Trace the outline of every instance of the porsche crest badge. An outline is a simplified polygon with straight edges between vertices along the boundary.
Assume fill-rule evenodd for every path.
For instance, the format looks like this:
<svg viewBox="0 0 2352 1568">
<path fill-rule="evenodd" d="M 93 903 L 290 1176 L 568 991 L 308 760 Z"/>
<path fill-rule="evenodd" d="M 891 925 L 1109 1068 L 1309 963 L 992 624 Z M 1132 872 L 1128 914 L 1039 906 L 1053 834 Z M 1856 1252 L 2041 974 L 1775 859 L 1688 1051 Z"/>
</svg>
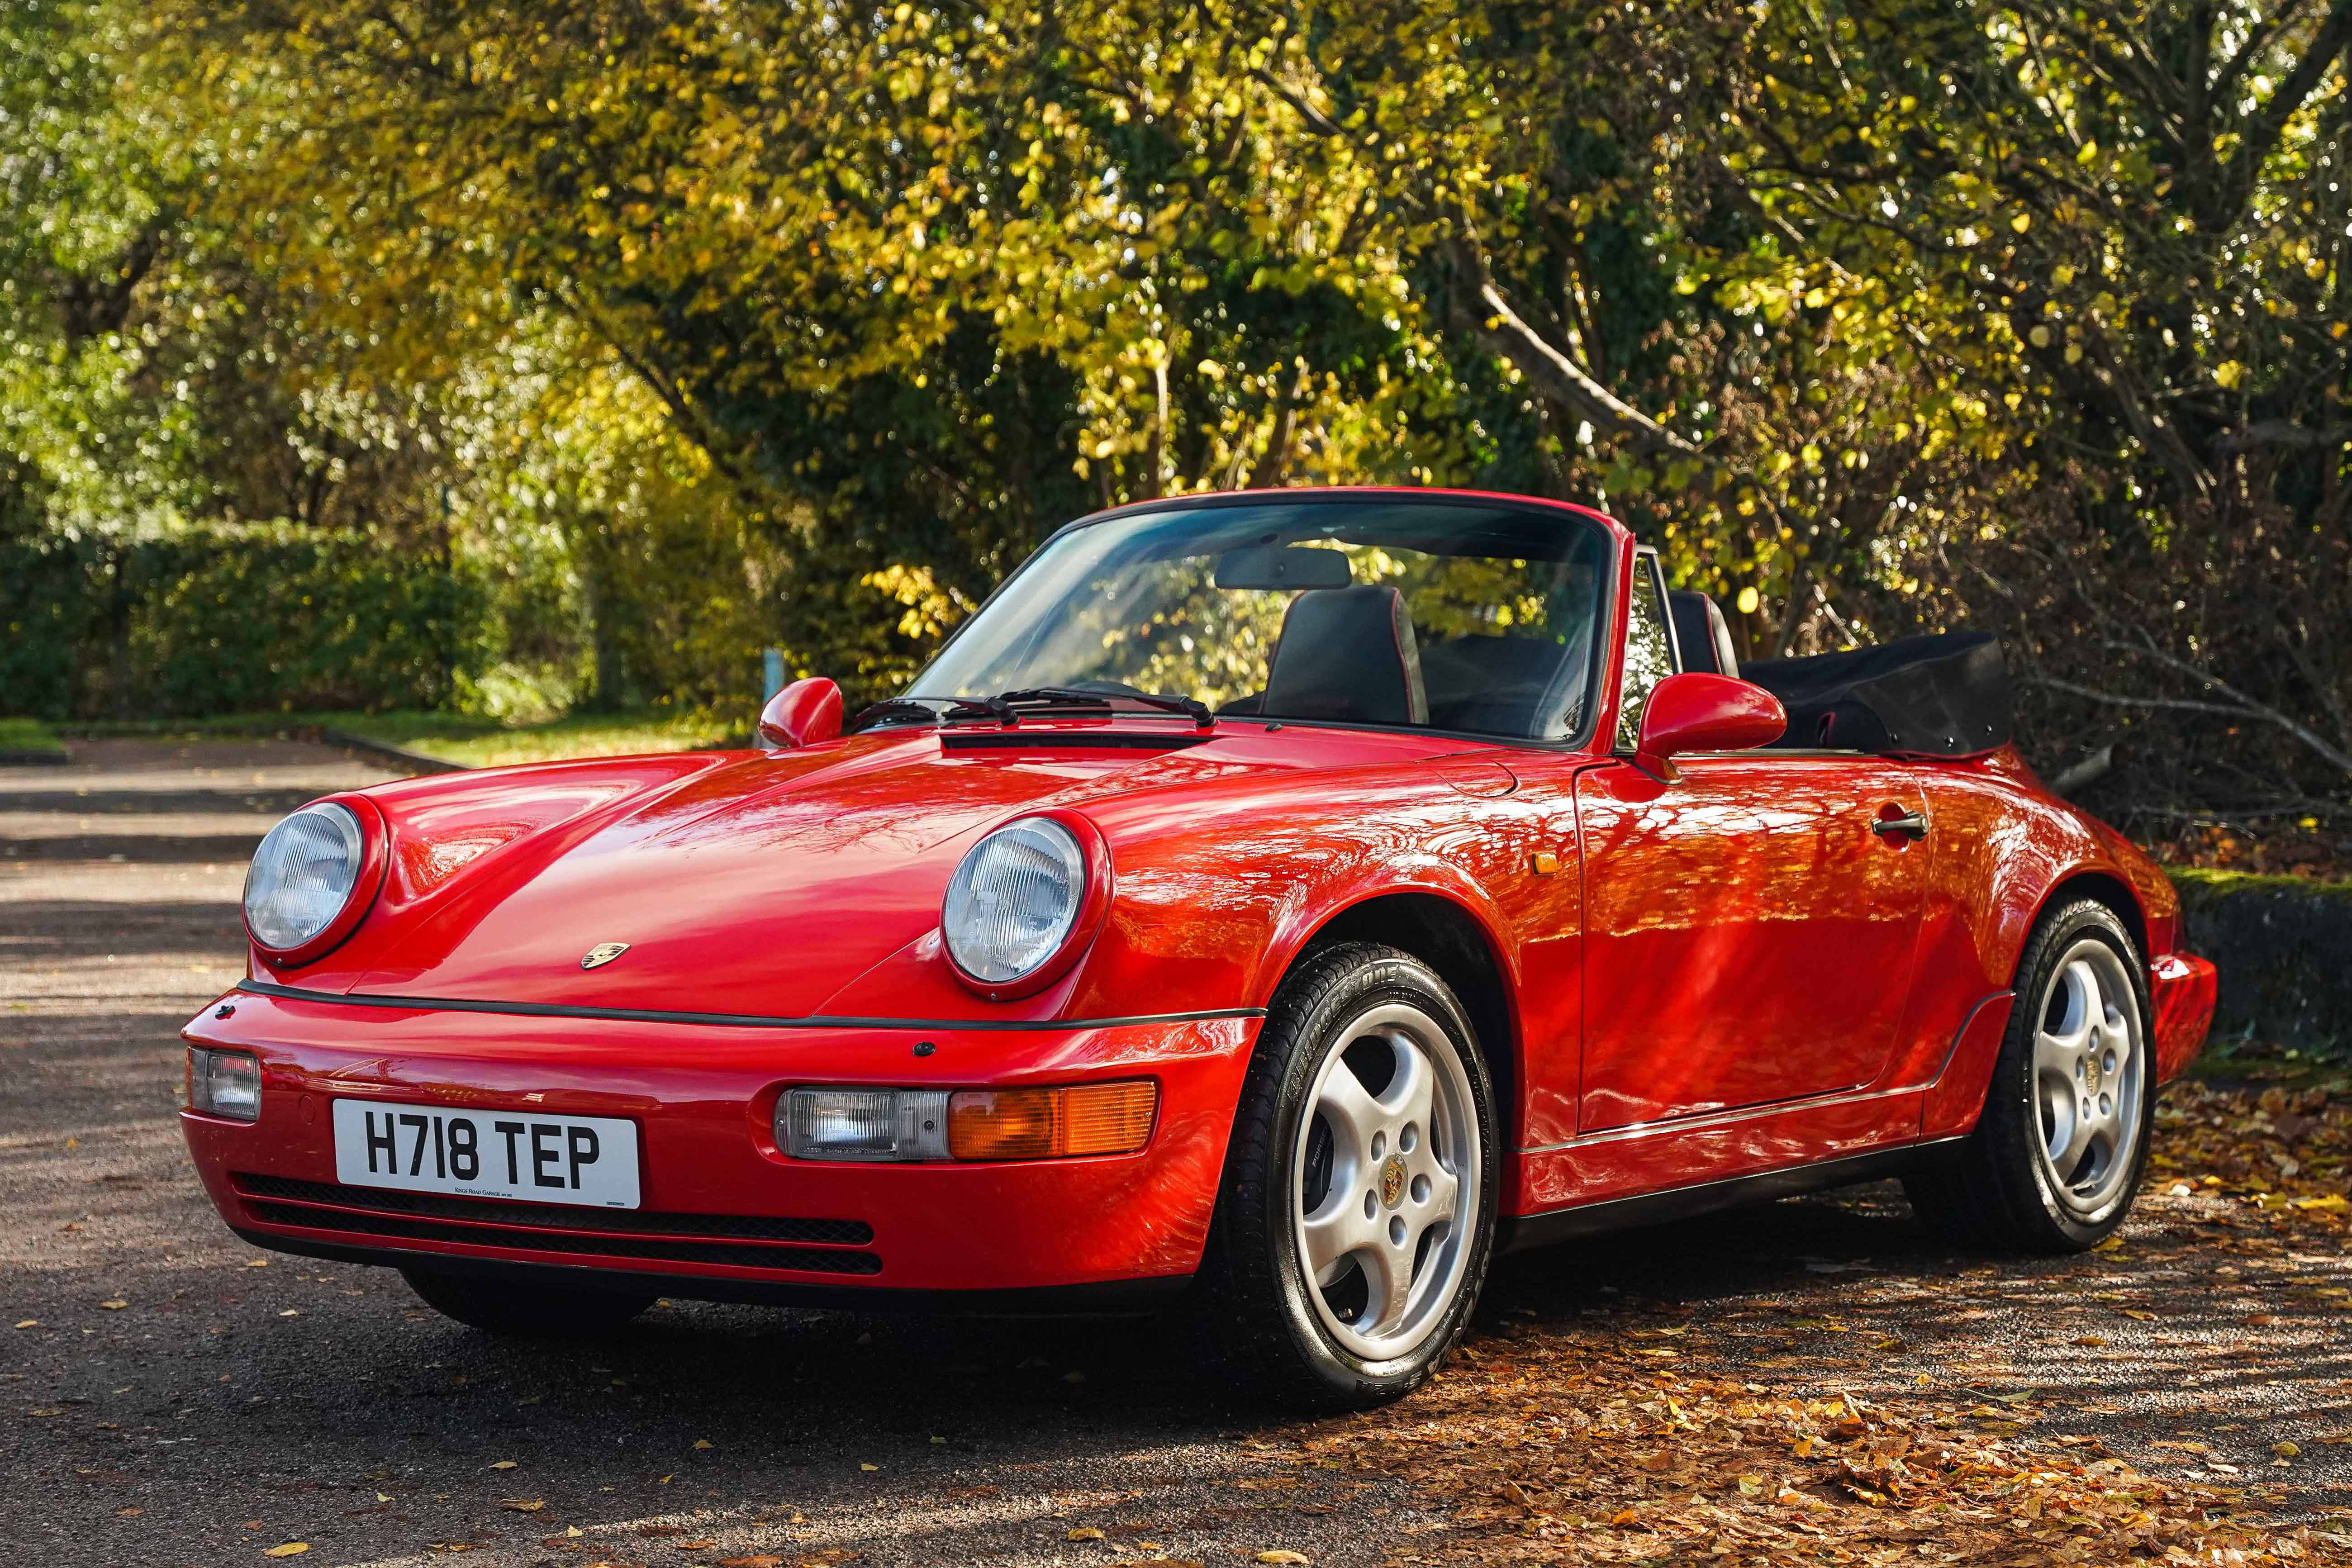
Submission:
<svg viewBox="0 0 2352 1568">
<path fill-rule="evenodd" d="M 626 942 L 608 942 L 593 946 L 581 959 L 580 965 L 583 970 L 591 970 L 613 962 L 627 951 L 631 944 Z"/>
<path fill-rule="evenodd" d="M 1401 1156 L 1391 1155 L 1382 1167 L 1381 1173 L 1380 1201 L 1385 1208 L 1394 1209 L 1400 1205 L 1405 1194 L 1407 1176 L 1407 1167 Z"/>
</svg>

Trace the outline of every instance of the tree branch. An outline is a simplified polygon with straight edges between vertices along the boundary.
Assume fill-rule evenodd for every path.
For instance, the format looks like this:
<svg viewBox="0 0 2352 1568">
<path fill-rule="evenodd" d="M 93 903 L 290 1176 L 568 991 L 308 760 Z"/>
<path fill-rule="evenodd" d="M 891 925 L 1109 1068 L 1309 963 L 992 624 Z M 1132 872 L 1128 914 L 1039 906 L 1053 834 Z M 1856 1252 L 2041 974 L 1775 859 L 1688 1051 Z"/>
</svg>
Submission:
<svg viewBox="0 0 2352 1568">
<path fill-rule="evenodd" d="M 2148 658 L 2198 682 L 2205 689 L 2221 694 L 2238 706 L 2221 710 L 2260 720 L 2284 730 L 2338 769 L 2352 775 L 2352 754 L 2330 743 L 2323 735 L 2291 716 L 2254 700 L 2212 674 L 2149 643 L 2137 645 L 2109 638 L 2105 645 L 2120 651 Z"/>
<path fill-rule="evenodd" d="M 1601 431 L 1628 440 L 1639 450 L 1691 458 L 1702 458 L 1703 448 L 1623 402 L 1523 319 L 1494 280 L 1482 251 L 1474 240 L 1461 239 L 1454 245 L 1460 262 L 1489 314 L 1475 329 L 1489 347 L 1519 369 L 1540 392 Z"/>
<path fill-rule="evenodd" d="M 2231 160 L 2228 181 L 2230 195 L 2229 211 L 2232 216 L 2243 207 L 2245 195 L 2252 191 L 2256 173 L 2282 136 L 2288 120 L 2318 88 L 2326 74 L 2352 45 L 2352 0 L 2336 0 L 2295 68 L 2254 114 L 2242 122 L 2242 139 Z"/>
<path fill-rule="evenodd" d="M 2324 426 L 2316 429 L 2283 419 L 2258 421 L 2240 430 L 2223 434 L 2215 443 L 2216 453 L 2224 457 L 2265 447 L 2282 447 L 2301 450 L 2326 449 L 2352 440 L 2352 424 Z"/>
</svg>

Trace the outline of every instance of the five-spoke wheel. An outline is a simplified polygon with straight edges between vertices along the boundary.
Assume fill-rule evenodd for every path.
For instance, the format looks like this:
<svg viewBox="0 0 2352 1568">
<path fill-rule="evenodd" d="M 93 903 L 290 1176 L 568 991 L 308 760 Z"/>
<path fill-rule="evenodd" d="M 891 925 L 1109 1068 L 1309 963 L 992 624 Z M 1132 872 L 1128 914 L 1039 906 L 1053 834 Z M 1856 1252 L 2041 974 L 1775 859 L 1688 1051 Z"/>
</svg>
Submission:
<svg viewBox="0 0 2352 1568">
<path fill-rule="evenodd" d="M 2033 1039 L 2035 1092 L 2040 1110 L 2042 1157 L 2051 1184 L 2069 1207 L 2086 1214 L 2101 1209 L 2133 1171 L 2141 1122 L 2142 1064 L 2136 1000 L 2116 950 L 2096 937 L 2085 937 L 2067 951 L 2057 967 Z"/>
<path fill-rule="evenodd" d="M 1389 947 L 1349 942 L 1305 958 L 1278 993 L 1259 1039 L 1237 1114 L 1203 1282 L 1206 1328 L 1218 1352 L 1244 1363 L 1286 1402 L 1358 1408 L 1395 1397 L 1415 1386 L 1458 1338 L 1483 1281 L 1493 1235 L 1496 1159 L 1492 1089 L 1472 1026 L 1447 984 L 1422 961 Z"/>
<path fill-rule="evenodd" d="M 1969 1244 L 2032 1251 L 2074 1251 L 2095 1244 L 2122 1225 L 2142 1175 L 2153 1111 L 2145 970 L 2130 933 L 2106 905 L 2084 899 L 2046 913 L 2028 941 L 2020 963 L 2011 1019 L 1977 1125 L 1965 1141 L 1905 1178 L 1915 1211 L 1933 1228 Z"/>
<path fill-rule="evenodd" d="M 1328 1047 L 1307 1095 L 1302 1136 L 1296 1138 L 1297 1241 L 1314 1285 L 1314 1305 L 1332 1335 L 1366 1359 L 1387 1360 L 1410 1351 L 1453 1303 L 1467 1256 L 1457 1215 L 1478 1209 L 1480 1173 L 1478 1125 L 1467 1068 L 1443 1026 L 1413 1005 L 1393 1002 L 1359 1015 Z"/>
</svg>

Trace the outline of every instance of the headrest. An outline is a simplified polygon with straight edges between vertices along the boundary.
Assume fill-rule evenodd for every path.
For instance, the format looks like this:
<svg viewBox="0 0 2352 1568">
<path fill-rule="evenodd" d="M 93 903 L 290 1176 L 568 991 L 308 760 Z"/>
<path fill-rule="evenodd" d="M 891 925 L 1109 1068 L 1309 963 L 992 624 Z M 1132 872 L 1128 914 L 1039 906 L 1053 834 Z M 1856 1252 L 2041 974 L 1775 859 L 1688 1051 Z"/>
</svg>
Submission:
<svg viewBox="0 0 2352 1568">
<path fill-rule="evenodd" d="M 1400 593 L 1391 586 L 1360 585 L 1307 590 L 1293 598 L 1270 663 L 1262 710 L 1266 716 L 1407 724 L 1427 723 L 1427 703 L 1415 637 Z"/>
<path fill-rule="evenodd" d="M 1738 663 L 1724 616 L 1709 595 L 1696 591 L 1670 591 L 1669 606 L 1685 672 L 1714 673 L 1738 679 Z"/>
</svg>

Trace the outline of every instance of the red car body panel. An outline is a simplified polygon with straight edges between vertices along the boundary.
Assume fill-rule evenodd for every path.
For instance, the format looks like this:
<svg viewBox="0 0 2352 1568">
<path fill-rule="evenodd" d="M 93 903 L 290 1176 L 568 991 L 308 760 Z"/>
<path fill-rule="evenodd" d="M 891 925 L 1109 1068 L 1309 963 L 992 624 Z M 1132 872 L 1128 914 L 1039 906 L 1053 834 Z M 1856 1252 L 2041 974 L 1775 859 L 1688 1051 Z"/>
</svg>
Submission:
<svg viewBox="0 0 2352 1568">
<path fill-rule="evenodd" d="M 1492 979 L 1481 1044 L 1506 1100 L 1501 1214 L 1531 1222 L 1611 1214 L 1655 1197 L 1860 1169 L 1854 1163 L 1966 1133 L 1980 1110 L 2024 941 L 2052 900 L 2090 895 L 2113 904 L 2148 953 L 2153 1044 L 2162 1078 L 2192 1058 L 2212 1012 L 2211 966 L 2175 951 L 2179 908 L 2167 880 L 2133 847 L 2046 793 L 2011 749 L 1966 762 L 1767 752 L 1685 760 L 1666 784 L 1606 750 L 1312 723 L 1128 718 L 868 732 L 796 750 L 580 761 L 406 781 L 365 791 L 390 838 L 383 890 L 333 950 L 290 969 L 254 948 L 250 981 L 187 1026 L 190 1042 L 255 1051 L 265 1073 L 258 1123 L 184 1114 L 195 1163 L 222 1214 L 253 1240 L 337 1256 L 562 1265 L 658 1278 L 672 1293 L 824 1286 L 872 1292 L 1041 1290 L 1189 1278 L 1206 1242 L 1236 1102 L 1264 1011 L 1308 942 L 1334 929 L 1446 931 L 1455 963 Z M 644 1206 L 632 1216 L 336 1188 L 329 1105 L 345 1097 L 631 1118 L 639 1129 Z M 797 1084 L 988 1087 L 1144 1077 L 1160 1085 L 1158 1121 L 1138 1154 L 988 1164 L 844 1164 L 787 1158 L 770 1131 L 777 1094 Z M 1045 809 L 1084 817 L 1109 850 L 1109 907 L 1066 973 L 1033 994 L 993 1002 L 954 974 L 939 935 L 941 892 L 962 854 L 993 826 Z M 1616 631 L 1594 735 L 1613 735 L 1633 542 L 1603 519 L 1621 552 Z M 1916 843 L 1874 825 L 1915 811 L 1932 826 Z M 583 970 L 587 949 L 627 942 L 625 960 Z"/>
</svg>

